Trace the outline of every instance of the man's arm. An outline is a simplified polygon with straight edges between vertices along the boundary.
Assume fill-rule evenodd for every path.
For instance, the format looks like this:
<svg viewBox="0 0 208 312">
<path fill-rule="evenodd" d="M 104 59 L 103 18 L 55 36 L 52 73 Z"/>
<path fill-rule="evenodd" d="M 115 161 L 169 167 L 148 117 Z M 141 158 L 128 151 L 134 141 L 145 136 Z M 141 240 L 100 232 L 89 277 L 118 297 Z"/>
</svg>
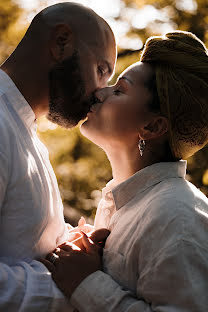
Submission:
<svg viewBox="0 0 208 312">
<path fill-rule="evenodd" d="M 56 286 L 51 277 L 50 273 L 43 264 L 35 260 L 30 263 L 22 262 L 17 263 L 15 266 L 7 266 L 3 251 L 0 251 L 0 311 L 17 312 L 55 311 L 60 311 L 60 307 L 66 304 L 66 300 L 64 296 Z M 0 222 L 4 202 L 11 169 L 10 164 L 10 158 L 11 152 L 9 149 L 9 144 L 10 140 L 7 129 L 4 127 L 0 127 L 1 132 L 0 145 Z M 2 262 L 1 257 L 5 259 Z M 12 231 L 12 229 L 8 229 L 8 231 Z"/>
<path fill-rule="evenodd" d="M 53 311 L 64 311 L 62 310 L 66 305 L 66 299 L 60 291 L 56 286 L 51 277 L 50 273 L 43 264 L 35 260 L 30 263 L 20 262 L 14 266 L 9 266 L 3 263 L 0 263 L 0 311 L 18 312 L 22 312 Z"/>
</svg>

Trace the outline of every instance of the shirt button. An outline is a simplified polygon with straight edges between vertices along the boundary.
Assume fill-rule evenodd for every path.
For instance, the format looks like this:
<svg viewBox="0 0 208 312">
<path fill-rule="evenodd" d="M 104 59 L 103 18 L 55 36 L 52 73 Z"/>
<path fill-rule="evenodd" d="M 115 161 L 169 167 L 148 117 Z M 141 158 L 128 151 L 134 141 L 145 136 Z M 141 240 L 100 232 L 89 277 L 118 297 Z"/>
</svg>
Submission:
<svg viewBox="0 0 208 312">
<path fill-rule="evenodd" d="M 113 199 L 113 195 L 111 191 L 107 192 L 105 195 L 105 199 L 108 200 L 112 200 Z"/>
<path fill-rule="evenodd" d="M 105 214 L 107 217 L 110 213 L 110 210 L 109 209 L 105 209 Z"/>
</svg>

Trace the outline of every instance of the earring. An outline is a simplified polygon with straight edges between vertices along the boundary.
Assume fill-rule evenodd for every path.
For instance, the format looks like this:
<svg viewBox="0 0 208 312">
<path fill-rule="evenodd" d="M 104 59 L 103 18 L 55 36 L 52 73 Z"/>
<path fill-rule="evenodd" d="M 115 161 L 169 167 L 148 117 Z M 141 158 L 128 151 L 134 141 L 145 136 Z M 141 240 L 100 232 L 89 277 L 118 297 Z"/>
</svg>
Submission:
<svg viewBox="0 0 208 312">
<path fill-rule="evenodd" d="M 145 140 L 140 139 L 138 144 L 139 152 L 140 150 L 140 155 L 143 156 L 143 153 L 145 149 L 145 144 L 146 146 Z"/>
</svg>

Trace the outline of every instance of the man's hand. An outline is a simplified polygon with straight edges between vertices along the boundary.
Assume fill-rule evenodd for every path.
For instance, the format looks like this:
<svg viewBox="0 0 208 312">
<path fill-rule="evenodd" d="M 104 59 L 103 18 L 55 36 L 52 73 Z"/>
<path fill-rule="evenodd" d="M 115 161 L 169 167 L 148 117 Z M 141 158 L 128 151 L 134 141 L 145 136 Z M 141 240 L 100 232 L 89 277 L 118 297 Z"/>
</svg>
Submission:
<svg viewBox="0 0 208 312">
<path fill-rule="evenodd" d="M 110 233 L 107 229 L 101 229 L 94 232 L 92 237 L 96 243 L 94 243 L 84 232 L 82 238 L 82 245 L 85 247 L 81 249 L 71 243 L 66 243 L 59 246 L 54 252 L 45 257 L 49 260 L 44 259 L 40 261 L 47 266 L 46 267 L 52 272 L 52 277 L 57 285 L 68 298 L 70 297 L 78 285 L 89 275 L 98 270 L 102 269 L 102 249 L 101 245 L 103 241 L 105 241 L 107 237 Z M 49 261 L 53 256 L 55 260 L 54 255 L 58 258 L 52 263 Z"/>
</svg>

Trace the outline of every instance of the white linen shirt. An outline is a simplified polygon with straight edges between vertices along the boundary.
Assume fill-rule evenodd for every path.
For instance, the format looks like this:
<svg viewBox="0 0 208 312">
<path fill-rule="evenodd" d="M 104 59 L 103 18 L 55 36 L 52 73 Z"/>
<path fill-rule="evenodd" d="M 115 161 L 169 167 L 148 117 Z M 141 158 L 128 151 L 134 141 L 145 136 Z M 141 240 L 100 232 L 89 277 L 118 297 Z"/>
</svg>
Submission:
<svg viewBox="0 0 208 312">
<path fill-rule="evenodd" d="M 33 312 L 38 311 L 63 311 L 61 307 L 66 304 L 64 297 L 52 280 L 51 275 L 43 264 L 33 259 L 43 257 L 57 246 L 68 239 L 68 232 L 63 215 L 63 207 L 58 188 L 56 178 L 50 163 L 47 148 L 39 141 L 36 131 L 35 115 L 31 108 L 7 74 L 0 69 L 0 311 L 4 312 L 21 311 Z"/>
<path fill-rule="evenodd" d="M 106 312 L 148 312 L 152 311 L 163 312 L 208 312 L 208 200 L 201 192 L 185 179 L 186 167 L 186 161 L 167 163 L 158 163 L 145 168 L 112 189 L 113 181 L 109 183 L 103 191 L 103 197 L 98 208 L 95 221 L 95 228 L 106 226 L 112 231 L 106 242 L 103 257 L 104 272 L 98 271 L 88 276 L 75 290 L 71 298 L 72 305 L 81 312 L 85 311 L 95 312 L 99 311 Z"/>
</svg>

